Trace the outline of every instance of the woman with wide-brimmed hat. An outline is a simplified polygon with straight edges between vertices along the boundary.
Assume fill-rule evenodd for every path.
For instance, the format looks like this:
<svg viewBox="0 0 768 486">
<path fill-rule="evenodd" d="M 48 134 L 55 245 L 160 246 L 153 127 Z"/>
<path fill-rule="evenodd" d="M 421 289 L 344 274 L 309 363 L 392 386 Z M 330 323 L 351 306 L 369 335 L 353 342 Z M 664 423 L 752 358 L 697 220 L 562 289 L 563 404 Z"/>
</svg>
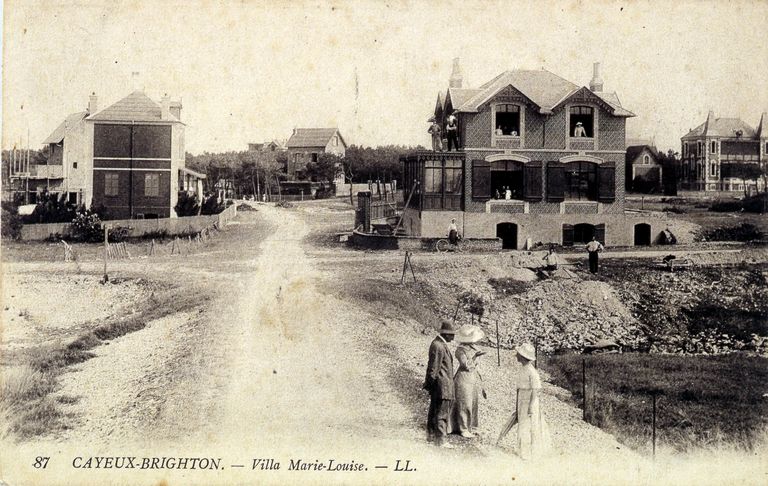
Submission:
<svg viewBox="0 0 768 486">
<path fill-rule="evenodd" d="M 452 416 L 452 432 L 457 433 L 464 437 L 470 438 L 474 436 L 479 423 L 478 416 L 479 395 L 487 396 L 483 387 L 482 378 L 477 369 L 478 358 L 486 353 L 477 347 L 477 343 L 486 337 L 483 332 L 478 326 L 470 325 L 464 325 L 457 333 L 456 340 L 459 344 L 455 353 L 459 366 L 454 378 L 455 401 Z"/>
<path fill-rule="evenodd" d="M 516 404 L 516 412 L 518 428 L 518 450 L 521 457 L 528 458 L 535 456 L 539 456 L 550 448 L 550 440 L 546 423 L 540 408 L 541 380 L 537 370 L 533 365 L 536 358 L 535 348 L 528 342 L 516 348 L 516 357 L 521 366 L 516 382 L 517 399 Z"/>
</svg>

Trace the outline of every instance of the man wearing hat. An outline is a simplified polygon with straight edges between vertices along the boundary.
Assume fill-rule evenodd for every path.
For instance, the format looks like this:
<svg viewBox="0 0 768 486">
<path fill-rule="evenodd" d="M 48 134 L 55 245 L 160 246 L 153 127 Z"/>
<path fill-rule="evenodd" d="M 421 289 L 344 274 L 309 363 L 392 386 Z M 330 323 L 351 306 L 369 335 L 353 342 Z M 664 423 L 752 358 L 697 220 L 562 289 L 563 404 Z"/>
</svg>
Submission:
<svg viewBox="0 0 768 486">
<path fill-rule="evenodd" d="M 585 129 L 583 126 L 582 122 L 577 122 L 574 131 L 574 137 L 587 137 L 587 134 Z"/>
<path fill-rule="evenodd" d="M 447 141 L 447 150 L 450 151 L 452 146 L 456 152 L 459 150 L 458 133 L 458 121 L 456 116 L 458 113 L 458 111 L 454 111 L 447 119 L 446 127 Z"/>
<path fill-rule="evenodd" d="M 432 342 L 429 349 L 429 359 L 423 388 L 430 393 L 430 403 L 427 428 L 429 440 L 435 440 L 440 447 L 454 448 L 446 439 L 448 433 L 450 416 L 454 398 L 453 361 L 452 354 L 448 347 L 447 343 L 453 340 L 457 327 L 449 321 L 443 320 L 438 336 Z"/>
<path fill-rule="evenodd" d="M 432 138 L 432 147 L 433 151 L 440 152 L 442 151 L 442 131 L 439 124 L 438 124 L 433 116 L 429 120 L 431 123 L 428 133 L 430 133 Z"/>
</svg>

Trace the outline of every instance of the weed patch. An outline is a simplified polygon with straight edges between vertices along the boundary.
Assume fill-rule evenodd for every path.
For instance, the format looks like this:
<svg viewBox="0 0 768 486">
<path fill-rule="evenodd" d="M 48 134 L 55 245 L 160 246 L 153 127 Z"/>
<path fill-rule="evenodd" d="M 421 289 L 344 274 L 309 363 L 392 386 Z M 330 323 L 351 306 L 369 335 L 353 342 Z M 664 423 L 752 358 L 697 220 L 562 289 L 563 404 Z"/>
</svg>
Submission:
<svg viewBox="0 0 768 486">
<path fill-rule="evenodd" d="M 718 446 L 725 443 L 750 450 L 759 445 L 764 428 L 768 423 L 768 402 L 763 398 L 764 384 L 768 379 L 768 359 L 738 353 L 716 356 L 689 356 L 628 353 L 624 354 L 591 356 L 586 361 L 587 390 L 587 421 L 607 430 L 628 446 L 639 449 L 648 449 L 650 445 L 652 416 L 652 393 L 657 393 L 657 433 L 658 441 L 679 451 L 686 451 L 702 446 Z M 562 355 L 548 358 L 544 364 L 554 383 L 571 391 L 578 404 L 582 402 L 582 355 Z"/>
</svg>

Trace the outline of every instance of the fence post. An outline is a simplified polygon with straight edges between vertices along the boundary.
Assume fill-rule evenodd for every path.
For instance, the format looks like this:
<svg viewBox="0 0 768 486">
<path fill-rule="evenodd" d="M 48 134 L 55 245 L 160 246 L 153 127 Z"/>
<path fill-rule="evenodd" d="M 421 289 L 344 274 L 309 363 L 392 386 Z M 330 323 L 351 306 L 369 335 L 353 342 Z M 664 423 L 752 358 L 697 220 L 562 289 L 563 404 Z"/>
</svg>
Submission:
<svg viewBox="0 0 768 486">
<path fill-rule="evenodd" d="M 497 366 L 501 367 L 500 366 L 500 339 L 499 326 L 498 317 L 496 320 L 496 325 L 497 345 Z"/>
<path fill-rule="evenodd" d="M 587 421 L 586 393 L 586 358 L 582 358 L 582 384 L 583 406 L 583 421 Z"/>
<path fill-rule="evenodd" d="M 107 270 L 108 245 L 108 225 L 104 224 L 104 268 L 103 283 L 107 283 L 109 280 Z"/>
<path fill-rule="evenodd" d="M 657 403 L 657 394 L 652 392 L 652 456 L 655 461 L 656 447 L 656 425 Z"/>
</svg>

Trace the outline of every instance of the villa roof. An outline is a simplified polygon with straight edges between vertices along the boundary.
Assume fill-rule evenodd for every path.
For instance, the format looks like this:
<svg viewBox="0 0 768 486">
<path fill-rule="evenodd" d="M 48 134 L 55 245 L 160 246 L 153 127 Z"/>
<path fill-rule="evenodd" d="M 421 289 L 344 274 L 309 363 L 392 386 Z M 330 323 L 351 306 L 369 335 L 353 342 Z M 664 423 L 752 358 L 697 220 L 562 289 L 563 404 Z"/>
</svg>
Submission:
<svg viewBox="0 0 768 486">
<path fill-rule="evenodd" d="M 482 104 L 487 102 L 500 91 L 510 85 L 519 91 L 538 107 L 542 113 L 548 113 L 572 96 L 585 88 L 580 87 L 551 72 L 543 70 L 515 70 L 505 71 L 486 83 L 476 90 L 462 90 L 461 96 L 466 94 L 463 92 L 474 92 L 461 104 L 454 103 L 454 107 L 461 112 L 477 112 Z M 612 109 L 613 115 L 628 117 L 635 115 L 623 108 L 616 93 L 610 92 L 597 92 L 593 94 L 602 100 Z"/>
<path fill-rule="evenodd" d="M 88 120 L 99 121 L 121 121 L 144 122 L 180 122 L 173 114 L 169 114 L 170 119 L 162 119 L 162 111 L 160 105 L 152 100 L 142 91 L 135 91 L 119 101 L 100 111 L 88 117 Z"/>
<path fill-rule="evenodd" d="M 286 144 L 287 148 L 320 147 L 325 147 L 334 135 L 338 134 L 339 138 L 344 146 L 347 146 L 337 128 L 297 128 Z"/>
<path fill-rule="evenodd" d="M 65 119 L 45 140 L 42 144 L 55 144 L 60 143 L 74 126 L 88 115 L 87 110 L 82 112 L 78 112 L 68 115 Z"/>
</svg>

